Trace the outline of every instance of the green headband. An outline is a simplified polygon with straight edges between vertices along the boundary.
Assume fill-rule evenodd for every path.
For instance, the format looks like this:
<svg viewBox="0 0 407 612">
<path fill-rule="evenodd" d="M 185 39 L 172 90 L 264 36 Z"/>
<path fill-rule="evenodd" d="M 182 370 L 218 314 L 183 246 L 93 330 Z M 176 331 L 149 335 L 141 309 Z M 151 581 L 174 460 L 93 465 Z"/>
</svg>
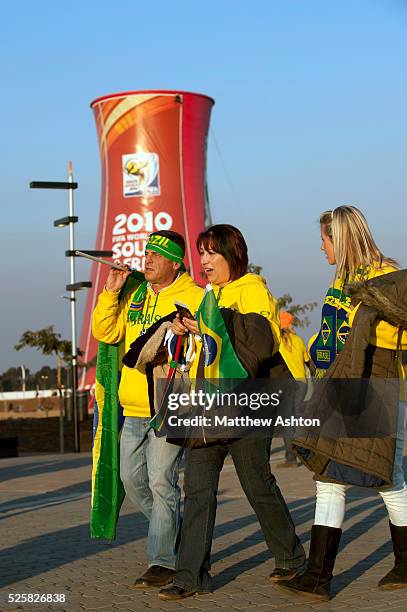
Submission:
<svg viewBox="0 0 407 612">
<path fill-rule="evenodd" d="M 156 234 L 150 236 L 145 248 L 145 251 L 150 250 L 154 251 L 172 261 L 181 264 L 181 270 L 185 270 L 183 262 L 184 255 L 184 251 L 181 246 L 172 241 L 170 238 Z"/>
</svg>

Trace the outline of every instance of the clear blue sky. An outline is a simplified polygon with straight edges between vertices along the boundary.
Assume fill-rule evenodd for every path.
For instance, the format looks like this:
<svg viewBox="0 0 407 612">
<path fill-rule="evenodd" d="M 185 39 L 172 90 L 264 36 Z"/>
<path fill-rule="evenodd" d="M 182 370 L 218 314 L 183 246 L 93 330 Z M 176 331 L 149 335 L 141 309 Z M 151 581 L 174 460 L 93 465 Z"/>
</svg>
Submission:
<svg viewBox="0 0 407 612">
<path fill-rule="evenodd" d="M 69 303 L 60 298 L 68 281 L 67 233 L 52 227 L 53 220 L 67 214 L 65 192 L 29 191 L 30 180 L 65 180 L 68 160 L 73 159 L 75 176 L 80 185 L 75 202 L 80 221 L 77 227 L 77 247 L 94 247 L 100 206 L 100 175 L 98 147 L 90 101 L 106 93 L 151 88 L 181 89 L 206 93 L 216 99 L 211 125 L 222 156 L 209 138 L 208 177 L 213 221 L 233 223 L 242 229 L 248 240 L 251 260 L 262 266 L 274 295 L 290 292 L 297 302 L 322 300 L 332 273 L 319 249 L 319 230 L 316 221 L 321 210 L 352 202 L 365 212 L 383 251 L 406 264 L 407 192 L 407 80 L 407 0 L 265 0 L 261 1 L 153 2 L 114 3 L 105 1 L 23 2 L 2 5 L 1 75 L 3 88 L 0 99 L 1 129 L 2 290 L 0 371 L 22 363 L 35 370 L 47 361 L 32 349 L 17 353 L 12 349 L 22 332 L 52 324 L 67 338 L 70 333 Z M 90 268 L 84 261 L 78 269 L 78 280 L 87 280 Z M 312 329 L 318 324 L 315 314 Z"/>
</svg>

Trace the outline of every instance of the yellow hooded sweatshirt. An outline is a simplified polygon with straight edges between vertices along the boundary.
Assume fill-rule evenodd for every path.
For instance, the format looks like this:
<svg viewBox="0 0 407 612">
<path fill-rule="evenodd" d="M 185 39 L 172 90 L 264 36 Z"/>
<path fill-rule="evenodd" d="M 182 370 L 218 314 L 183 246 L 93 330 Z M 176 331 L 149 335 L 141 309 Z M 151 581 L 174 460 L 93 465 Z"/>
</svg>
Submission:
<svg viewBox="0 0 407 612">
<path fill-rule="evenodd" d="M 127 318 L 131 302 L 136 289 L 132 290 L 119 304 L 118 300 L 119 292 L 108 292 L 105 288 L 101 293 L 92 316 L 92 331 L 95 338 L 109 344 L 115 344 L 124 340 L 126 353 L 129 349 L 131 344 L 135 340 L 156 321 L 176 310 L 174 301 L 178 301 L 187 305 L 192 314 L 195 313 L 203 297 L 203 289 L 197 286 L 187 273 L 183 273 L 169 286 L 161 290 L 156 294 L 149 284 L 141 315 L 138 321 L 133 322 Z M 119 389 L 119 399 L 124 411 L 124 416 L 150 418 L 150 413 L 147 380 L 146 375 L 138 370 L 123 366 Z"/>
<path fill-rule="evenodd" d="M 243 314 L 254 313 L 260 314 L 268 320 L 272 329 L 275 344 L 273 353 L 277 352 L 280 342 L 280 323 L 277 302 L 268 289 L 262 277 L 256 274 L 248 273 L 238 279 L 229 283 L 221 288 L 215 285 L 213 287 L 220 308 L 224 307 L 233 309 Z"/>
<path fill-rule="evenodd" d="M 310 359 L 304 342 L 300 336 L 293 332 L 290 332 L 287 339 L 281 341 L 280 348 L 280 353 L 285 361 L 294 379 L 306 382 L 306 374 L 305 365 Z"/>
</svg>

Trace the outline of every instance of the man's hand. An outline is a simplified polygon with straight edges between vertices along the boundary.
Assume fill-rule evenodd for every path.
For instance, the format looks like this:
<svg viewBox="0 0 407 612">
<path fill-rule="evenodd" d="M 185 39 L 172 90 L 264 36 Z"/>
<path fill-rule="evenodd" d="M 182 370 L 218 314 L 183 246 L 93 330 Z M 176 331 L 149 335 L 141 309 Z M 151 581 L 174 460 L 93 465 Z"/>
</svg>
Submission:
<svg viewBox="0 0 407 612">
<path fill-rule="evenodd" d="M 127 266 L 123 265 L 123 271 L 112 268 L 110 271 L 106 281 L 106 290 L 112 292 L 116 292 L 120 290 L 124 285 L 129 275 L 131 274 L 131 270 Z M 117 263 L 121 265 L 119 261 Z"/>
</svg>

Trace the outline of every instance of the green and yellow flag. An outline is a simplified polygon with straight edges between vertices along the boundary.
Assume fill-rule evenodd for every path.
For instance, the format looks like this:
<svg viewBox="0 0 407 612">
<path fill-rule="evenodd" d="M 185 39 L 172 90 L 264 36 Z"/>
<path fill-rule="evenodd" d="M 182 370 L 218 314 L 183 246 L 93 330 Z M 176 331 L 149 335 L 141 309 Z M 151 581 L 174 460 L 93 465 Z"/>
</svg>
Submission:
<svg viewBox="0 0 407 612">
<path fill-rule="evenodd" d="M 204 353 L 204 375 L 205 379 L 232 379 L 247 378 L 248 374 L 240 362 L 235 352 L 230 339 L 212 287 L 209 283 L 202 301 L 198 309 L 196 316 L 202 340 Z"/>
<path fill-rule="evenodd" d="M 123 485 L 120 478 L 120 455 L 119 444 L 121 428 L 124 420 L 122 408 L 118 399 L 118 391 L 121 367 L 121 360 L 124 344 L 109 345 L 103 342 L 99 342 L 96 371 L 95 392 L 95 405 L 93 427 L 92 467 L 92 491 L 90 521 L 91 539 L 116 539 L 116 525 L 120 510 L 125 494 Z M 145 294 L 145 287 L 144 276 L 140 273 L 134 271 L 128 279 L 120 294 L 119 299 L 123 297 L 126 292 L 138 286 L 135 297 Z"/>
</svg>

